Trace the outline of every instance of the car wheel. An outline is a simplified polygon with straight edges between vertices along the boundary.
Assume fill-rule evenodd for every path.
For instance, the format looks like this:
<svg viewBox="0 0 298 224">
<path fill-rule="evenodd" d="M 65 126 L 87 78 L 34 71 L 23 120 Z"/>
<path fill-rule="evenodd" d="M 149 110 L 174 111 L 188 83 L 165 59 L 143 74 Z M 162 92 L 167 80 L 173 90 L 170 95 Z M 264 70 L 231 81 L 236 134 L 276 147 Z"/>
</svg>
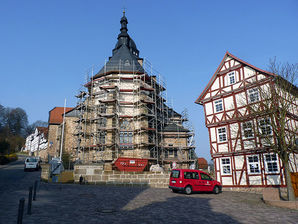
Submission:
<svg viewBox="0 0 298 224">
<path fill-rule="evenodd" d="M 190 195 L 192 192 L 192 187 L 188 185 L 189 186 L 186 186 L 185 190 L 184 190 L 187 195 Z"/>
<path fill-rule="evenodd" d="M 178 190 L 172 189 L 173 194 L 174 193 L 178 193 Z"/>
<path fill-rule="evenodd" d="M 214 195 L 215 194 L 219 194 L 220 192 L 220 190 L 218 186 L 215 186 L 213 190 Z"/>
</svg>

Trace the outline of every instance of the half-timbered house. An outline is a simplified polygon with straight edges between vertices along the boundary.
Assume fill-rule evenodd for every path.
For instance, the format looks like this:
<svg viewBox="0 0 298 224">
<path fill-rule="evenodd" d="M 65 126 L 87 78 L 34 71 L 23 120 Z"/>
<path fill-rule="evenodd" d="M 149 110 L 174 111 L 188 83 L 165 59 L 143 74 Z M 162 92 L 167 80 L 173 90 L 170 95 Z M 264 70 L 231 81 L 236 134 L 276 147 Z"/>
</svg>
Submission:
<svg viewBox="0 0 298 224">
<path fill-rule="evenodd" d="M 286 185 L 283 165 L 279 157 L 268 148 L 265 143 L 257 132 L 267 135 L 273 135 L 270 118 L 265 116 L 260 117 L 252 116 L 248 106 L 261 100 L 259 88 L 265 89 L 273 83 L 273 79 L 276 75 L 258 68 L 238 58 L 227 52 L 216 71 L 207 85 L 195 102 L 196 103 L 204 106 L 205 120 L 205 124 L 209 131 L 210 147 L 210 152 L 214 163 L 216 179 L 220 181 L 226 187 L 258 187 L 279 186 L 283 187 Z M 295 101 L 289 112 L 291 115 L 290 128 L 296 131 L 298 126 L 297 113 L 297 101 Z M 298 155 L 291 155 L 290 168 L 292 172 L 297 172 Z"/>
</svg>

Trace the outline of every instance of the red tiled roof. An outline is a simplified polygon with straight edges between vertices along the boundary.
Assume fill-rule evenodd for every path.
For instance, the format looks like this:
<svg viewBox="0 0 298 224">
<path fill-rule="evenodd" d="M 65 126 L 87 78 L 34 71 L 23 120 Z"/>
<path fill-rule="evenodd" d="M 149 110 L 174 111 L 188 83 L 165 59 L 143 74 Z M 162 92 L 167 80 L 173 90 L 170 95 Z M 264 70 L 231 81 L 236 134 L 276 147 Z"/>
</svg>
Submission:
<svg viewBox="0 0 298 224">
<path fill-rule="evenodd" d="M 49 124 L 60 124 L 64 121 L 63 120 L 64 107 L 56 107 L 52 109 L 49 113 Z M 75 108 L 70 107 L 66 107 L 65 110 L 66 113 L 70 111 Z"/>
<path fill-rule="evenodd" d="M 44 133 L 44 137 L 47 138 L 48 136 L 48 127 L 36 127 L 38 130 L 38 132 L 43 133 Z"/>
<path fill-rule="evenodd" d="M 208 168 L 208 163 L 206 159 L 202 158 L 198 158 L 197 161 L 198 159 L 198 168 L 200 169 L 204 169 Z"/>
</svg>

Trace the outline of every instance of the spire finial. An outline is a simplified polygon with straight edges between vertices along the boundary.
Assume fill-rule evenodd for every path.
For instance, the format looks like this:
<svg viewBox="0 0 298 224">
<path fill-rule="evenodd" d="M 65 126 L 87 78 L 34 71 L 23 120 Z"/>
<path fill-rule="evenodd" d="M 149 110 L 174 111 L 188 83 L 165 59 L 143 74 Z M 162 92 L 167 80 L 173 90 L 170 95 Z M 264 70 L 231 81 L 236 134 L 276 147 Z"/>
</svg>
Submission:
<svg viewBox="0 0 298 224">
<path fill-rule="evenodd" d="M 125 7 L 123 7 L 123 16 L 125 16 Z"/>
</svg>

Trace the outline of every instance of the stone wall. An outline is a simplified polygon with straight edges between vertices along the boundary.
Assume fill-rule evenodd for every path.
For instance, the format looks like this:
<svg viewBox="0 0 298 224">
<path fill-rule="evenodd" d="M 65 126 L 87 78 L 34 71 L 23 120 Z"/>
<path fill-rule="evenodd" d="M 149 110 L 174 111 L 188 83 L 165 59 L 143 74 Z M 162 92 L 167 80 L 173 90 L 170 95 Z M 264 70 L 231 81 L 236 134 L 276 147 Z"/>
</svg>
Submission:
<svg viewBox="0 0 298 224">
<path fill-rule="evenodd" d="M 54 157 L 57 156 L 58 156 L 59 148 L 59 142 L 61 141 L 58 141 L 58 131 L 59 125 L 54 124 L 50 124 L 49 126 L 48 137 L 48 146 L 47 150 L 49 155 Z"/>
<path fill-rule="evenodd" d="M 48 164 L 41 164 L 41 180 L 44 181 L 48 182 L 49 180 L 49 176 L 50 172 L 49 174 L 50 170 L 49 172 L 50 165 Z"/>
<path fill-rule="evenodd" d="M 88 183 L 97 184 L 110 184 L 114 185 L 137 186 L 145 186 L 159 188 L 167 188 L 168 186 L 170 173 L 168 172 L 161 173 L 157 172 L 134 172 L 114 171 L 116 170 L 110 171 L 104 171 L 102 165 L 76 165 L 74 168 L 74 182 L 78 183 L 81 175 L 83 178 L 84 182 Z"/>
<path fill-rule="evenodd" d="M 237 187 L 223 187 L 223 191 L 229 191 L 246 192 L 260 194 L 262 194 L 265 189 L 268 189 L 268 187 Z M 287 188 L 285 187 L 281 187 L 279 188 L 278 188 L 280 195 L 280 196 L 285 197 L 286 197 L 287 193 Z"/>
<path fill-rule="evenodd" d="M 75 158 L 76 154 L 76 150 L 73 148 L 77 146 L 77 139 L 74 135 L 76 132 L 76 125 L 78 125 L 74 122 L 78 119 L 75 117 L 65 117 L 64 137 L 63 153 L 68 153 L 73 158 Z"/>
</svg>

